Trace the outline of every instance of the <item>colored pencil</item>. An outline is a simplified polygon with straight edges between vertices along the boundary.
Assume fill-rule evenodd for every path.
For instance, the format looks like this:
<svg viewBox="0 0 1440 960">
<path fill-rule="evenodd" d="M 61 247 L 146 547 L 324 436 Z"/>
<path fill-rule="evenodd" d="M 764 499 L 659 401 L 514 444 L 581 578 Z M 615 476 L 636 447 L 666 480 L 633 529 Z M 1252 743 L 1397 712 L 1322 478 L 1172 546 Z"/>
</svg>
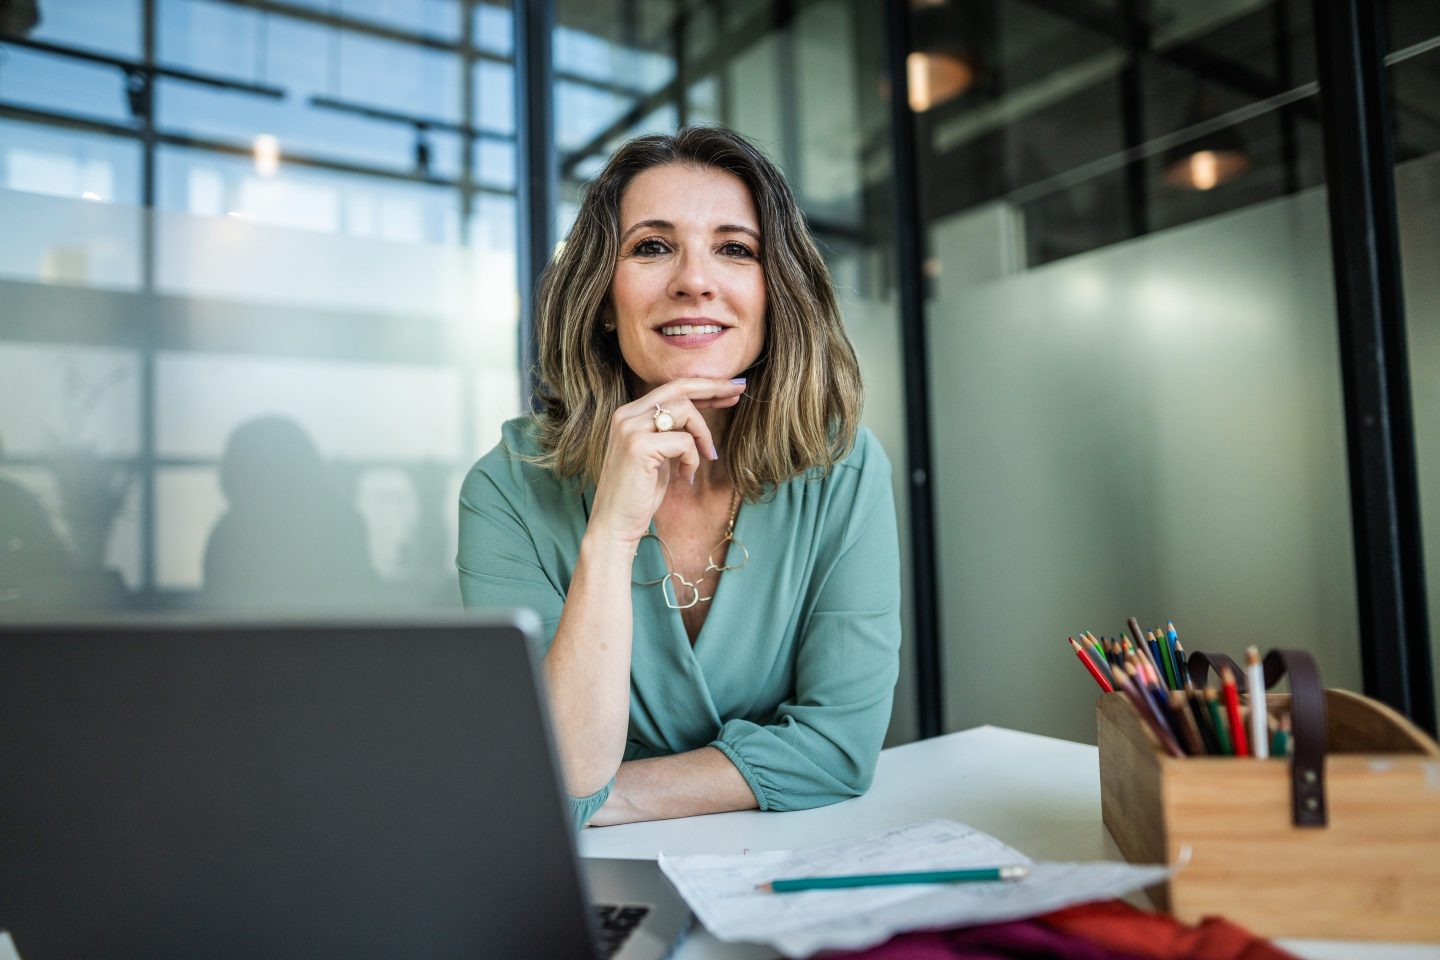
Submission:
<svg viewBox="0 0 1440 960">
<path fill-rule="evenodd" d="M 1258 759 L 1266 759 L 1268 755 L 1268 715 L 1262 667 L 1257 647 L 1249 646 L 1246 652 L 1247 689 L 1250 711 L 1251 734 L 1250 738 L 1253 755 Z"/>
<path fill-rule="evenodd" d="M 1195 689 L 1193 680 L 1189 670 L 1187 660 L 1183 646 L 1177 637 L 1174 641 L 1174 647 L 1176 652 L 1177 662 L 1180 666 L 1183 676 L 1183 685 L 1186 690 L 1190 691 Z"/>
<path fill-rule="evenodd" d="M 1172 621 L 1168 621 L 1164 635 L 1164 640 L 1166 644 L 1174 666 L 1176 677 L 1176 690 L 1184 687 L 1188 678 L 1188 671 L 1181 655 L 1178 634 Z"/>
<path fill-rule="evenodd" d="M 1233 751 L 1224 713 L 1220 709 L 1217 692 L 1212 689 L 1206 689 L 1205 694 L 1207 710 L 1213 724 L 1220 749 L 1220 754 L 1226 756 L 1233 756 Z"/>
<path fill-rule="evenodd" d="M 1110 662 L 1098 638 L 1087 630 L 1082 636 L 1083 640 L 1088 641 L 1089 646 L 1085 647 L 1087 654 L 1094 652 L 1092 659 L 1108 679 L 1112 679 L 1112 671 Z"/>
<path fill-rule="evenodd" d="M 1114 688 L 1111 683 L 1087 654 L 1085 650 L 1072 636 L 1068 641 L 1076 655 L 1104 692 L 1113 692 Z"/>
<path fill-rule="evenodd" d="M 1219 742 L 1204 706 L 1203 697 L 1198 690 L 1193 687 L 1186 693 L 1189 707 L 1206 748 L 1205 752 L 1209 755 L 1217 755 L 1221 753 Z"/>
<path fill-rule="evenodd" d="M 1093 633 L 1087 631 L 1082 634 L 1082 638 L 1094 652 L 1102 664 L 1108 666 L 1108 660 L 1100 643 Z"/>
<path fill-rule="evenodd" d="M 1116 685 L 1131 701 L 1143 723 L 1149 725 L 1164 749 L 1172 756 L 1183 757 L 1185 753 L 1156 711 L 1155 705 L 1144 693 L 1139 683 L 1133 664 L 1127 664 L 1125 669 L 1117 671 L 1115 675 Z"/>
<path fill-rule="evenodd" d="M 1237 689 L 1234 675 L 1228 667 L 1222 667 L 1220 672 L 1226 717 L 1229 723 L 1231 736 L 1233 741 L 1234 754 L 1239 757 L 1249 757 L 1248 738 L 1239 705 Z"/>
<path fill-rule="evenodd" d="M 1023 865 L 998 867 L 835 876 L 789 878 L 776 880 L 758 885 L 756 889 L 780 893 L 889 885 L 976 882 L 1017 881 L 1028 875 L 1028 867 Z"/>
<path fill-rule="evenodd" d="M 1155 662 L 1157 669 L 1157 673 L 1164 683 L 1165 677 L 1161 652 L 1157 641 L 1152 631 L 1146 638 L 1147 645 L 1151 658 Z"/>
<path fill-rule="evenodd" d="M 1134 640 L 1134 648 L 1138 654 L 1158 676 L 1159 665 L 1153 659 L 1147 646 L 1146 639 L 1136 619 L 1132 617 L 1127 619 L 1127 628 Z"/>
<path fill-rule="evenodd" d="M 1171 711 L 1176 720 L 1188 753 L 1193 756 L 1205 755 L 1207 751 L 1203 740 L 1196 725 L 1194 717 L 1188 708 L 1187 699 L 1182 691 L 1172 691 L 1169 696 Z"/>
<path fill-rule="evenodd" d="M 1132 655 L 1136 666 L 1141 678 L 1146 685 L 1153 688 L 1161 686 L 1161 682 L 1153 661 L 1148 652 L 1138 649 Z"/>
<path fill-rule="evenodd" d="M 1290 738 L 1290 719 L 1288 713 L 1280 718 L 1279 727 L 1272 738 L 1271 751 L 1272 756 L 1283 758 L 1289 756 Z"/>
<path fill-rule="evenodd" d="M 1175 673 L 1166 642 L 1153 631 L 1147 633 L 1147 638 L 1152 644 L 1158 653 L 1164 676 L 1166 688 L 1170 690 L 1178 689 L 1178 675 Z"/>
</svg>

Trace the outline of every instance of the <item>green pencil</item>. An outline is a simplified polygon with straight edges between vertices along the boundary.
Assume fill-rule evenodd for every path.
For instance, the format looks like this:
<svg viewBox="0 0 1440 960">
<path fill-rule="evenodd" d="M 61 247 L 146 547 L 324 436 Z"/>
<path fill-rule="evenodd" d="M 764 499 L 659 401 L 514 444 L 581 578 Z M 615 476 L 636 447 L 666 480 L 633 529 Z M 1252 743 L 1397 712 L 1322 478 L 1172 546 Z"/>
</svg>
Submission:
<svg viewBox="0 0 1440 960">
<path fill-rule="evenodd" d="M 1224 713 L 1219 709 L 1218 696 L 1215 690 L 1209 689 L 1205 693 L 1208 710 L 1214 725 L 1222 756 L 1234 756 L 1234 751 Z"/>
<path fill-rule="evenodd" d="M 969 882 L 1004 881 L 1019 880 L 1028 874 L 1028 867 L 1021 865 L 1012 866 L 931 871 L 816 877 L 788 878 L 757 885 L 757 889 L 768 890 L 778 893 L 888 885 Z"/>
</svg>

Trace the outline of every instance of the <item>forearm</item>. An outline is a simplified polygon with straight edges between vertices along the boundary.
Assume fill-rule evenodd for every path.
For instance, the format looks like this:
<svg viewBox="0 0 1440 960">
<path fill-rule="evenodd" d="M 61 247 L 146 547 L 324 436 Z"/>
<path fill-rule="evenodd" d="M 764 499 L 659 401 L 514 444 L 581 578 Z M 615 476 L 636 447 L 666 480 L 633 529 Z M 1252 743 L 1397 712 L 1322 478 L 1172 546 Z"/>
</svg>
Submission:
<svg viewBox="0 0 1440 960">
<path fill-rule="evenodd" d="M 556 634 L 543 663 L 551 719 L 567 792 L 573 796 L 587 796 L 604 786 L 616 772 L 624 755 L 628 723 L 632 632 L 631 575 L 633 547 L 585 537 Z"/>
<path fill-rule="evenodd" d="M 731 761 L 717 749 L 708 746 L 681 754 L 625 762 L 620 765 L 614 788 L 603 806 L 589 822 L 594 826 L 606 826 L 639 821 L 657 820 L 758 808 L 755 796 Z"/>
</svg>

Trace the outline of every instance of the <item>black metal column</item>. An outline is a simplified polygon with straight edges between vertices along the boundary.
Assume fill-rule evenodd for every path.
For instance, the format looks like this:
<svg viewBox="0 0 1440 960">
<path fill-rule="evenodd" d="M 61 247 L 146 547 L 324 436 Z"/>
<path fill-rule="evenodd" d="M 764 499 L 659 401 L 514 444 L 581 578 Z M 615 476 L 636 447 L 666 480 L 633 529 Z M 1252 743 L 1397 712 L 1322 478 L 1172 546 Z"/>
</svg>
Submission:
<svg viewBox="0 0 1440 960">
<path fill-rule="evenodd" d="M 1124 0 L 1118 8 L 1124 32 L 1127 61 L 1118 78 L 1121 124 L 1125 150 L 1134 150 L 1146 141 L 1144 106 L 1143 59 L 1150 47 L 1150 29 L 1138 0 Z M 1131 160 L 1124 168 L 1129 233 L 1133 238 L 1150 233 L 1149 191 L 1149 172 L 1145 160 Z"/>
<path fill-rule="evenodd" d="M 924 311 L 923 230 L 920 213 L 915 118 L 909 106 L 907 60 L 910 49 L 910 4 L 904 0 L 887 0 L 889 73 L 891 80 L 891 127 L 896 223 L 897 284 L 902 330 L 910 507 L 917 699 L 920 737 L 927 738 L 942 733 L 943 712 L 937 566 L 930 462 L 929 400 Z"/>
<path fill-rule="evenodd" d="M 1394 191 L 1390 108 L 1383 56 L 1382 5 L 1368 0 L 1314 0 L 1330 223 L 1343 380 L 1363 674 L 1366 693 L 1391 705 L 1433 733 L 1435 725 L 1414 440 Z"/>
<path fill-rule="evenodd" d="M 517 230 L 517 252 L 519 291 L 519 364 L 523 373 L 521 402 L 526 409 L 533 408 L 537 382 L 534 306 L 537 284 L 555 246 L 554 223 L 558 168 L 553 143 L 553 91 L 554 75 L 551 48 L 555 16 L 555 0 L 514 0 L 516 82 L 519 158 L 522 174 L 518 179 Z"/>
</svg>

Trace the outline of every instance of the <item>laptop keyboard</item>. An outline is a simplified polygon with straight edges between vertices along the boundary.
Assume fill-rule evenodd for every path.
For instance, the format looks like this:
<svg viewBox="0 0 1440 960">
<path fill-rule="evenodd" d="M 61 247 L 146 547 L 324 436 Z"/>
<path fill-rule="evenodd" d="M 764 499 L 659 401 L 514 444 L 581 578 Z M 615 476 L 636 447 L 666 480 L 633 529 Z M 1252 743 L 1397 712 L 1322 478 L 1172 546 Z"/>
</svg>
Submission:
<svg viewBox="0 0 1440 960">
<path fill-rule="evenodd" d="M 651 909 L 647 906 L 624 904 L 620 905 L 606 904 L 596 904 L 595 908 L 598 921 L 600 955 L 607 958 L 615 955 Z"/>
</svg>

